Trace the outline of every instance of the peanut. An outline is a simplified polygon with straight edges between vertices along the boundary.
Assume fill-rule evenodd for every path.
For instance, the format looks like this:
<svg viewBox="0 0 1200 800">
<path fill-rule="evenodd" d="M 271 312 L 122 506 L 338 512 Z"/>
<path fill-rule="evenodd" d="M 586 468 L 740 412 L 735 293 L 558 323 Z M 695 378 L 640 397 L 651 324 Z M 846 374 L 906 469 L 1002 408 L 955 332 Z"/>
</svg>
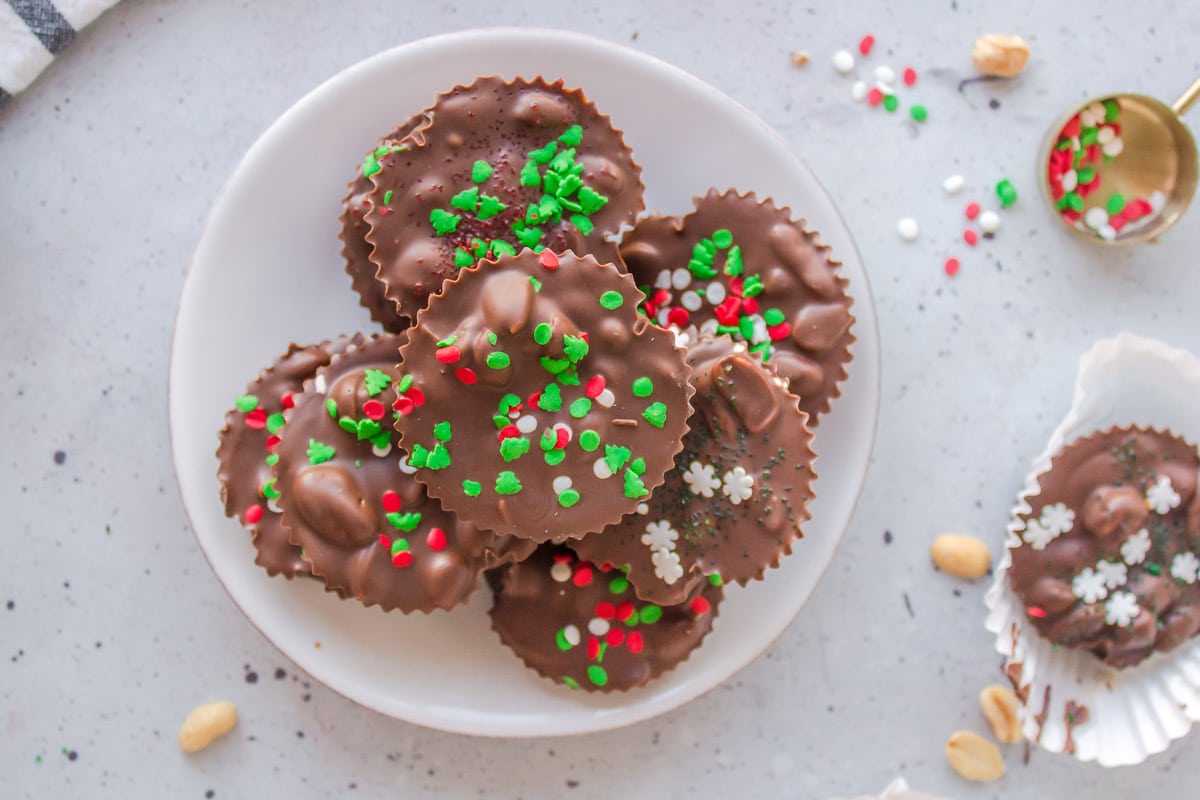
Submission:
<svg viewBox="0 0 1200 800">
<path fill-rule="evenodd" d="M 205 749 L 217 738 L 229 732 L 237 723 L 237 712 L 233 704 L 227 701 L 222 701 L 199 706 L 189 713 L 179 731 L 178 740 L 181 750 L 191 753 Z"/>
<path fill-rule="evenodd" d="M 935 565 L 941 570 L 955 576 L 965 578 L 976 578 L 984 575 L 989 571 L 991 558 L 987 547 L 980 539 L 968 536 L 946 534 L 936 537 L 931 547 L 931 557 Z"/>
<path fill-rule="evenodd" d="M 998 741 L 1008 743 L 1022 741 L 1023 734 L 1018 717 L 1019 701 L 1011 688 L 999 685 L 992 685 L 983 689 L 978 696 L 982 711 Z"/>
<path fill-rule="evenodd" d="M 961 777 L 972 781 L 990 781 L 999 779 L 1005 772 L 1005 766 L 996 746 L 977 734 L 967 731 L 958 731 L 951 735 L 946 744 L 945 749 L 946 756 L 950 764 Z"/>
<path fill-rule="evenodd" d="M 794 66 L 803 66 L 808 64 L 810 60 L 810 57 L 808 53 L 803 51 L 793 51 L 790 57 L 790 63 Z"/>
<path fill-rule="evenodd" d="M 1021 36 L 993 34 L 979 38 L 973 46 L 971 55 L 973 63 L 978 71 L 986 75 L 1002 77 L 1014 77 L 1023 71 L 1029 58 L 1029 46 Z"/>
</svg>

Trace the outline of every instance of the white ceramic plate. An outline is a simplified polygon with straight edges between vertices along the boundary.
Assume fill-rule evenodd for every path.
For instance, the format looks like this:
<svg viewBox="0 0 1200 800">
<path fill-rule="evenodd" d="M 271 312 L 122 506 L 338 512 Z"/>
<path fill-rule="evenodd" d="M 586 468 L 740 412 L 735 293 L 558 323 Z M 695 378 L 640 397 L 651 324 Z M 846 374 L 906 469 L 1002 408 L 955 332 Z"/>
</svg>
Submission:
<svg viewBox="0 0 1200 800">
<path fill-rule="evenodd" d="M 744 107 L 689 74 L 633 50 L 562 31 L 493 28 L 420 40 L 365 60 L 324 83 L 279 118 L 248 152 L 216 203 L 181 293 L 169 375 L 171 435 L 179 483 L 196 535 L 216 574 L 248 617 L 288 657 L 334 690 L 383 714 L 450 731 L 499 736 L 533 736 L 581 733 L 623 726 L 669 711 L 720 684 L 759 655 L 797 615 L 830 561 L 850 518 L 867 469 L 878 410 L 879 345 L 874 305 L 859 255 L 830 198 L 779 136 Z M 855 302 L 857 342 L 848 382 L 816 435 L 819 479 L 805 538 L 781 569 L 746 590 L 731 586 L 712 635 L 687 663 L 641 690 L 605 696 L 571 692 L 538 677 L 498 642 L 487 621 L 488 593 L 482 590 L 467 607 L 428 616 L 387 614 L 327 595 L 314 581 L 271 579 L 255 565 L 248 533 L 222 514 L 214 453 L 223 416 L 245 384 L 292 341 L 311 342 L 342 332 L 374 329 L 343 274 L 338 237 L 340 198 L 364 152 L 395 123 L 429 104 L 436 93 L 488 74 L 561 77 L 583 90 L 620 127 L 644 170 L 647 206 L 670 214 L 689 211 L 691 198 L 712 186 L 754 190 L 805 216 L 843 262 Z"/>
</svg>

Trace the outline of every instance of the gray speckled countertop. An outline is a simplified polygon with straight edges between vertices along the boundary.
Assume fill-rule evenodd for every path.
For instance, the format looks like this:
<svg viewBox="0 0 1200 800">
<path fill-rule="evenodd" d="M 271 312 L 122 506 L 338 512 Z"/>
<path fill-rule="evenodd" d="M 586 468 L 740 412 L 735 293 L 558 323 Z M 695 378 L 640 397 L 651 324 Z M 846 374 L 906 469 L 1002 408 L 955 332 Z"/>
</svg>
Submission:
<svg viewBox="0 0 1200 800">
<path fill-rule="evenodd" d="M 1093 93 L 1125 87 L 1168 98 L 1196 76 L 1200 5 L 1184 2 L 1146 4 L 1136 12 L 1125 2 L 891 3 L 691 3 L 670 15 L 645 2 L 396 4 L 273 0 L 182 2 L 126 0 L 90 27 L 35 85 L 0 112 L 0 352 L 5 378 L 3 423 L 4 575 L 0 582 L 0 768 L 6 797 L 643 797 L 728 796 L 805 798 L 876 791 L 901 772 L 916 786 L 957 798 L 1183 797 L 1200 778 L 1200 734 L 1137 767 L 1108 771 L 1038 752 L 1023 766 L 1019 746 L 1008 750 L 1009 776 L 993 785 L 967 785 L 946 767 L 941 745 L 954 728 L 983 729 L 974 694 L 999 676 L 980 604 L 985 587 L 934 573 L 926 556 L 929 539 L 947 529 L 978 533 L 998 544 L 1012 496 L 1068 401 L 1077 358 L 1095 339 L 1127 328 L 1200 351 L 1197 210 L 1155 247 L 1103 252 L 1056 230 L 1036 195 L 1033 151 L 1056 111 Z M 486 741 L 436 733 L 378 716 L 309 681 L 257 634 L 211 574 L 180 507 L 167 438 L 165 389 L 169 341 L 177 294 L 208 209 L 237 160 L 263 129 L 309 88 L 368 54 L 429 34 L 489 24 L 536 24 L 576 29 L 635 46 L 701 76 L 764 116 L 814 166 L 856 234 L 876 290 L 884 353 L 882 413 L 874 459 L 860 506 L 832 567 L 802 615 L 766 655 L 724 685 L 675 713 L 617 732 L 566 740 Z M 853 103 L 828 58 L 870 30 L 880 39 L 872 64 L 917 65 L 930 120 L 920 128 Z M 1023 32 L 1035 47 L 1030 70 L 1017 82 L 956 85 L 970 73 L 969 44 L 987 32 Z M 1005 175 L 1023 192 L 997 238 L 972 251 L 958 244 L 963 204 Z M 184 757 L 174 743 L 179 723 L 193 704 L 231 698 L 242 712 L 237 732 L 198 756 Z M 894 222 L 906 214 L 919 218 L 924 233 L 913 246 L 898 241 Z M 939 185 L 953 171 L 967 176 L 969 193 L 947 199 Z M 960 277 L 948 281 L 939 266 L 950 251 L 964 258 Z M 814 63 L 797 70 L 787 58 L 795 48 L 810 51 Z"/>
</svg>

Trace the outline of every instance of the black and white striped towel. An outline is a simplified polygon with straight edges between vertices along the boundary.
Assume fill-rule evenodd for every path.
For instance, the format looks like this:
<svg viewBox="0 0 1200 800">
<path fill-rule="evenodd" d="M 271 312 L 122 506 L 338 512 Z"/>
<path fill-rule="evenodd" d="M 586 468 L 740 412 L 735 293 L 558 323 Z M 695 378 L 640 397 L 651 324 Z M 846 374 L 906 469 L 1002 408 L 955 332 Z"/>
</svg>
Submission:
<svg viewBox="0 0 1200 800">
<path fill-rule="evenodd" d="M 0 0 L 0 108 L 11 96 L 27 87 L 75 37 L 76 33 L 119 0 Z"/>
</svg>

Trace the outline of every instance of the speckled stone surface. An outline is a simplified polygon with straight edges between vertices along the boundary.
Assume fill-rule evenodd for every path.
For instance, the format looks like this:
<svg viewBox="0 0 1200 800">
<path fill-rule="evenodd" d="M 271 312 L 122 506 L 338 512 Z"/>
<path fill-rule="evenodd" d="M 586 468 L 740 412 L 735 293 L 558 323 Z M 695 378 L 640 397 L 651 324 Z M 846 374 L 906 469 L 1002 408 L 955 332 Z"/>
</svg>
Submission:
<svg viewBox="0 0 1200 800">
<path fill-rule="evenodd" d="M 84 31 L 37 83 L 0 113 L 0 361 L 3 365 L 4 578 L 0 580 L 0 769 L 5 797 L 647 797 L 721 796 L 812 798 L 876 791 L 900 772 L 919 788 L 957 798 L 1185 797 L 1200 778 L 1200 731 L 1139 767 L 1108 771 L 1036 752 L 1026 767 L 1019 746 L 1006 748 L 1009 776 L 993 785 L 967 785 L 946 767 L 941 746 L 955 728 L 984 731 L 974 694 L 1000 676 L 982 620 L 984 587 L 933 573 L 925 555 L 931 537 L 946 530 L 977 532 L 996 544 L 1027 465 L 1067 406 L 1077 358 L 1097 338 L 1128 328 L 1200 352 L 1195 254 L 1200 248 L 1199 209 L 1154 247 L 1101 252 L 1056 230 L 1036 194 L 1033 152 L 1058 109 L 1096 93 L 1125 87 L 1168 98 L 1200 71 L 1192 33 L 1200 29 L 1200 5 L 1094 1 L 1085 9 L 1058 3 L 758 3 L 696 2 L 671 18 L 636 0 L 570 4 L 455 2 L 381 10 L 380 3 L 265 0 L 194 3 L 125 1 Z M 488 24 L 537 24 L 577 29 L 634 46 L 685 68 L 736 97 L 775 126 L 816 169 L 856 234 L 876 290 L 883 341 L 883 408 L 875 457 L 860 506 L 833 565 L 803 614 L 767 654 L 719 689 L 678 711 L 626 730 L 568 740 L 484 741 L 426 731 L 365 711 L 300 675 L 242 617 L 211 573 L 188 528 L 172 474 L 164 397 L 170 332 L 180 283 L 211 203 L 243 152 L 272 120 L 312 86 L 368 54 L 428 34 Z M 922 128 L 855 104 L 828 59 L 870 30 L 880 39 L 872 64 L 916 65 L 930 118 Z M 1035 47 L 1029 71 L 1017 82 L 956 86 L 970 74 L 969 44 L 987 32 L 1023 32 Z M 1023 193 L 997 238 L 972 251 L 958 244 L 965 201 L 1007 174 Z M 237 703 L 242 719 L 235 733 L 195 757 L 179 753 L 174 734 L 192 705 L 224 697 Z M 922 223 L 918 243 L 901 244 L 894 223 L 909 214 Z M 950 200 L 939 185 L 953 171 L 967 176 L 969 193 Z M 948 281 L 939 266 L 950 251 L 964 259 L 959 278 Z M 797 48 L 814 57 L 803 70 L 788 63 Z"/>
</svg>

